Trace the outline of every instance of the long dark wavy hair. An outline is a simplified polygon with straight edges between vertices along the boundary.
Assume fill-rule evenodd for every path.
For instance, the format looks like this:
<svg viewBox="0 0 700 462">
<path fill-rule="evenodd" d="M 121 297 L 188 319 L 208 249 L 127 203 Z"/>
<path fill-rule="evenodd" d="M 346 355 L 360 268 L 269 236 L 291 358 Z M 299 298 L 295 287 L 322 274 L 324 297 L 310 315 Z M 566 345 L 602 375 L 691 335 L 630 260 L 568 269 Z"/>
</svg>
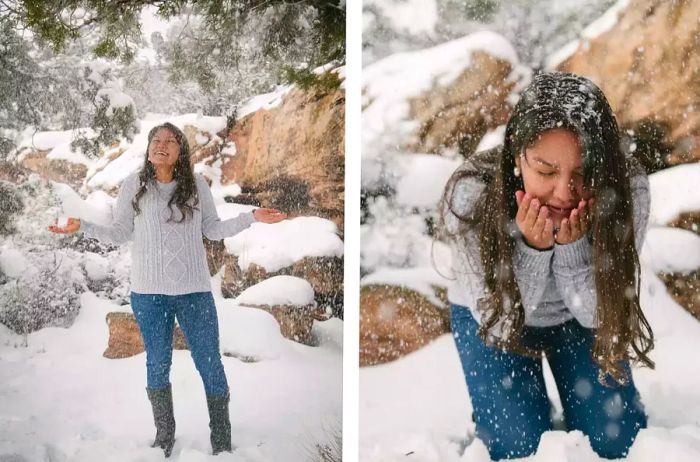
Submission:
<svg viewBox="0 0 700 462">
<path fill-rule="evenodd" d="M 647 357 L 654 344 L 653 332 L 639 305 L 640 268 L 633 229 L 633 215 L 630 180 L 639 164 L 626 158 L 620 148 L 620 137 L 615 117 L 602 91 L 588 79 L 573 74 L 556 72 L 538 74 L 524 90 L 506 126 L 504 144 L 493 151 L 476 154 L 472 160 L 473 169 L 458 169 L 449 180 L 442 198 L 441 210 L 447 210 L 459 219 L 458 233 L 451 235 L 442 222 L 442 236 L 463 244 L 470 233 L 478 243 L 486 292 L 478 308 L 482 316 L 479 335 L 490 344 L 526 354 L 537 354 L 520 343 L 525 316 L 512 264 L 518 231 L 515 222 L 517 207 L 515 192 L 524 189 L 522 179 L 514 175 L 515 159 L 545 131 L 557 128 L 567 129 L 577 135 L 582 149 L 584 184 L 593 194 L 596 200 L 591 216 L 592 259 L 597 301 L 595 342 L 591 358 L 601 367 L 601 382 L 607 373 L 620 384 L 628 380 L 622 363 L 629 359 L 653 368 L 655 364 Z M 476 176 L 486 185 L 474 208 L 465 214 L 454 208 L 454 185 L 466 176 Z M 495 339 L 490 332 L 497 324 L 505 326 L 510 335 Z"/>
<path fill-rule="evenodd" d="M 177 206 L 180 212 L 178 223 L 191 218 L 199 200 L 193 172 L 190 161 L 190 149 L 185 134 L 173 124 L 167 122 L 152 128 L 148 135 L 148 143 L 143 166 L 139 173 L 140 187 L 132 202 L 136 215 L 140 213 L 139 202 L 149 187 L 155 187 L 155 168 L 148 158 L 148 149 L 154 136 L 158 130 L 164 128 L 170 131 L 175 137 L 180 148 L 180 152 L 173 171 L 173 180 L 177 182 L 175 189 L 167 204 L 172 214 L 168 220 L 173 221 L 173 205 Z"/>
</svg>

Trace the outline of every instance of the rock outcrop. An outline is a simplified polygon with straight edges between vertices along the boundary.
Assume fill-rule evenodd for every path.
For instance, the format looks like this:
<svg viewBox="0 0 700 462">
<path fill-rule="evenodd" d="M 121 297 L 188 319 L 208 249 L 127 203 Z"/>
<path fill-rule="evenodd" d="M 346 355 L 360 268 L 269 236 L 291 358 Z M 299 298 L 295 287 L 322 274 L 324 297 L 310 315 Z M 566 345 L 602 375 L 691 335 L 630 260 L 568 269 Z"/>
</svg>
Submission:
<svg viewBox="0 0 700 462">
<path fill-rule="evenodd" d="M 88 169 L 85 165 L 73 163 L 62 159 L 49 159 L 47 156 L 50 151 L 29 150 L 24 152 L 18 165 L 27 170 L 37 173 L 45 179 L 67 184 L 75 189 L 79 189 L 82 185 Z"/>
<path fill-rule="evenodd" d="M 506 80 L 513 68 L 508 61 L 496 58 L 483 51 L 472 51 L 472 65 L 447 86 L 439 86 L 410 101 L 410 116 L 418 125 L 416 141 L 404 146 L 407 151 L 412 152 L 441 153 L 445 148 L 457 148 L 465 155 L 473 152 L 487 131 L 505 123 L 511 109 L 506 101 L 515 83 Z"/>
<path fill-rule="evenodd" d="M 235 201 L 283 210 L 292 216 L 311 215 L 333 220 L 343 234 L 344 198 L 344 124 L 345 100 L 344 91 L 340 89 L 328 93 L 320 90 L 303 90 L 294 88 L 286 94 L 280 106 L 270 109 L 261 109 L 242 118 L 237 122 L 229 133 L 227 139 L 235 143 L 236 152 L 235 156 L 222 158 L 222 183 L 234 182 L 242 186 L 243 192 Z"/>
<path fill-rule="evenodd" d="M 670 2 L 661 0 L 632 0 L 620 14 L 617 23 L 608 31 L 590 40 L 582 40 L 576 52 L 558 66 L 559 70 L 572 72 L 587 76 L 596 82 L 606 94 L 622 128 L 634 130 L 638 136 L 634 146 L 645 164 L 655 170 L 667 165 L 700 160 L 700 51 L 700 0 Z"/>
</svg>

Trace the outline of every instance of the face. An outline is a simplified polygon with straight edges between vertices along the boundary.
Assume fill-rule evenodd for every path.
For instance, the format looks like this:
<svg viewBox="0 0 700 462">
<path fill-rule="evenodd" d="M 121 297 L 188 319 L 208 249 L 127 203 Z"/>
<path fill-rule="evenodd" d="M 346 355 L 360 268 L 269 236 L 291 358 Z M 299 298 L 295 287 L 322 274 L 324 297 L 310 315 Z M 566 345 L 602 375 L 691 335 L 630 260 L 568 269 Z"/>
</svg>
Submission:
<svg viewBox="0 0 700 462">
<path fill-rule="evenodd" d="M 583 199 L 588 200 L 592 195 L 583 187 L 583 173 L 581 147 L 577 136 L 569 130 L 563 129 L 553 129 L 542 133 L 531 145 L 526 148 L 524 155 L 516 157 L 516 163 L 521 172 L 525 191 L 538 198 L 542 205 L 546 205 L 557 228 L 562 219 L 569 216 L 572 209 L 577 207 L 579 201 Z"/>
<path fill-rule="evenodd" d="M 173 168 L 178 159 L 180 152 L 180 146 L 174 133 L 170 130 L 166 128 L 159 128 L 153 137 L 148 147 L 148 159 L 155 167 L 166 167 Z"/>
</svg>

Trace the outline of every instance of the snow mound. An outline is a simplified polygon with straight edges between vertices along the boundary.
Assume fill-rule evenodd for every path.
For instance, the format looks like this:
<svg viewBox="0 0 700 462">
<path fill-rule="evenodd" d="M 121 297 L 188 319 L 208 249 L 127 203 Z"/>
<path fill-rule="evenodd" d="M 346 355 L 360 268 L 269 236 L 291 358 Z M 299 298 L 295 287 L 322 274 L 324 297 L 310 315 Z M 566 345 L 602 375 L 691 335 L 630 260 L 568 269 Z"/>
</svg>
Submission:
<svg viewBox="0 0 700 462">
<path fill-rule="evenodd" d="M 427 154 L 413 154 L 407 155 L 397 154 L 395 158 L 399 179 L 396 185 L 396 201 L 399 205 L 420 208 L 435 209 L 442 195 L 445 184 L 457 167 L 461 164 L 461 160 L 452 160 L 437 155 Z"/>
<path fill-rule="evenodd" d="M 232 306 L 228 303 L 218 311 L 220 330 L 220 346 L 224 355 L 232 356 L 244 361 L 255 362 L 266 359 L 277 359 L 288 347 L 280 331 L 279 325 L 273 316 L 265 311 L 254 308 L 236 307 Z"/>
<path fill-rule="evenodd" d="M 306 306 L 314 303 L 314 291 L 310 283 L 303 279 L 294 276 L 280 275 L 265 280 L 245 290 L 235 299 L 236 303 L 243 305 L 281 305 Z"/>
<path fill-rule="evenodd" d="M 227 250 L 238 257 L 238 264 L 245 272 L 252 263 L 259 265 L 269 272 L 273 272 L 290 265 L 306 257 L 341 257 L 343 253 L 343 243 L 337 234 L 337 227 L 332 221 L 317 217 L 298 217 L 273 224 L 255 223 L 250 227 L 237 235 L 224 240 Z"/>
<path fill-rule="evenodd" d="M 664 225 L 677 218 L 681 213 L 700 210 L 700 195 L 696 189 L 700 183 L 700 162 L 675 166 L 649 175 L 649 179 L 651 195 L 650 225 Z"/>
<path fill-rule="evenodd" d="M 16 249 L 11 247 L 6 242 L 0 249 L 0 271 L 11 278 L 18 278 L 23 274 L 29 265 L 28 261 L 22 252 Z"/>
<path fill-rule="evenodd" d="M 106 225 L 110 224 L 112 220 L 112 215 L 111 210 L 117 200 L 111 197 L 103 191 L 93 191 L 86 199 L 82 199 L 79 194 L 66 184 L 51 181 L 53 191 L 59 199 L 62 206 L 63 215 L 86 220 L 97 224 Z"/>
<path fill-rule="evenodd" d="M 285 95 L 292 89 L 292 85 L 283 85 L 277 87 L 274 91 L 266 94 L 258 95 L 254 96 L 243 102 L 237 111 L 237 117 L 240 119 L 245 116 L 261 109 L 269 110 L 280 106 L 281 105 Z"/>
<path fill-rule="evenodd" d="M 640 258 L 643 264 L 647 265 L 655 272 L 689 272 L 700 268 L 700 236 L 690 231 L 676 228 L 650 228 L 647 233 Z"/>
</svg>

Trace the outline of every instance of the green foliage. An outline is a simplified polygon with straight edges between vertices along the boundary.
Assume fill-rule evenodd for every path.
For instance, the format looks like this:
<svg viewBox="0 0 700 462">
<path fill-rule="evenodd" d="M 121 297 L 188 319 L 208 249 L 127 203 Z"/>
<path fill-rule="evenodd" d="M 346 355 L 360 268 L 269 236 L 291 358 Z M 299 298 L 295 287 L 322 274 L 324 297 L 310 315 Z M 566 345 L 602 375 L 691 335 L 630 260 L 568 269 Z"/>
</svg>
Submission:
<svg viewBox="0 0 700 462">
<path fill-rule="evenodd" d="M 88 156 L 95 158 L 100 157 L 102 150 L 122 138 L 132 140 L 138 129 L 137 124 L 137 115 L 133 104 L 113 106 L 110 95 L 130 99 L 122 93 L 119 84 L 112 77 L 109 69 L 98 70 L 89 66 L 84 68 L 84 95 L 92 101 L 94 109 L 90 126 L 95 132 L 96 136 L 85 136 L 79 137 L 71 143 L 72 148 L 80 150 Z"/>
<path fill-rule="evenodd" d="M 328 93 L 340 88 L 342 81 L 336 72 L 324 72 L 320 74 L 317 74 L 306 68 L 298 69 L 287 67 L 285 70 L 285 78 L 287 82 L 295 84 L 304 89 L 309 89 L 313 88 L 319 90 L 324 93 Z"/>
<path fill-rule="evenodd" d="M 121 60 L 128 63 L 133 59 L 135 50 L 140 42 L 140 11 L 147 6 L 156 6 L 158 16 L 168 19 L 184 13 L 199 15 L 204 19 L 205 28 L 212 37 L 221 32 L 229 33 L 228 37 L 237 36 L 247 22 L 256 17 L 267 17 L 272 21 L 263 39 L 263 55 L 275 56 L 280 45 L 293 44 L 299 37 L 299 26 L 305 18 L 312 17 L 309 38 L 315 45 L 313 65 L 344 58 L 345 48 L 345 10 L 339 0 L 301 0 L 293 2 L 286 0 L 211 0 L 207 1 L 187 0 L 137 0 L 108 2 L 101 0 L 65 0 L 58 2 L 35 0 L 4 1 L 0 7 L 0 20 L 30 30 L 56 52 L 63 50 L 68 42 L 79 37 L 81 30 L 93 24 L 100 24 L 102 37 L 92 50 L 95 56 Z"/>
<path fill-rule="evenodd" d="M 464 4 L 465 14 L 467 18 L 481 22 L 487 22 L 492 20 L 495 14 L 501 6 L 501 0 L 470 0 Z"/>
<path fill-rule="evenodd" d="M 113 39 L 109 38 L 104 38 L 98 42 L 93 51 L 95 56 L 113 59 L 118 58 L 120 52 L 116 44 Z"/>
<path fill-rule="evenodd" d="M 0 322 L 18 334 L 25 335 L 48 326 L 62 326 L 66 327 L 72 324 L 80 309 L 79 294 L 85 291 L 85 286 L 72 280 L 70 273 L 57 271 L 61 261 L 54 261 L 51 268 L 39 269 L 33 278 L 24 278 L 12 279 L 8 282 L 0 286 Z"/>
</svg>

